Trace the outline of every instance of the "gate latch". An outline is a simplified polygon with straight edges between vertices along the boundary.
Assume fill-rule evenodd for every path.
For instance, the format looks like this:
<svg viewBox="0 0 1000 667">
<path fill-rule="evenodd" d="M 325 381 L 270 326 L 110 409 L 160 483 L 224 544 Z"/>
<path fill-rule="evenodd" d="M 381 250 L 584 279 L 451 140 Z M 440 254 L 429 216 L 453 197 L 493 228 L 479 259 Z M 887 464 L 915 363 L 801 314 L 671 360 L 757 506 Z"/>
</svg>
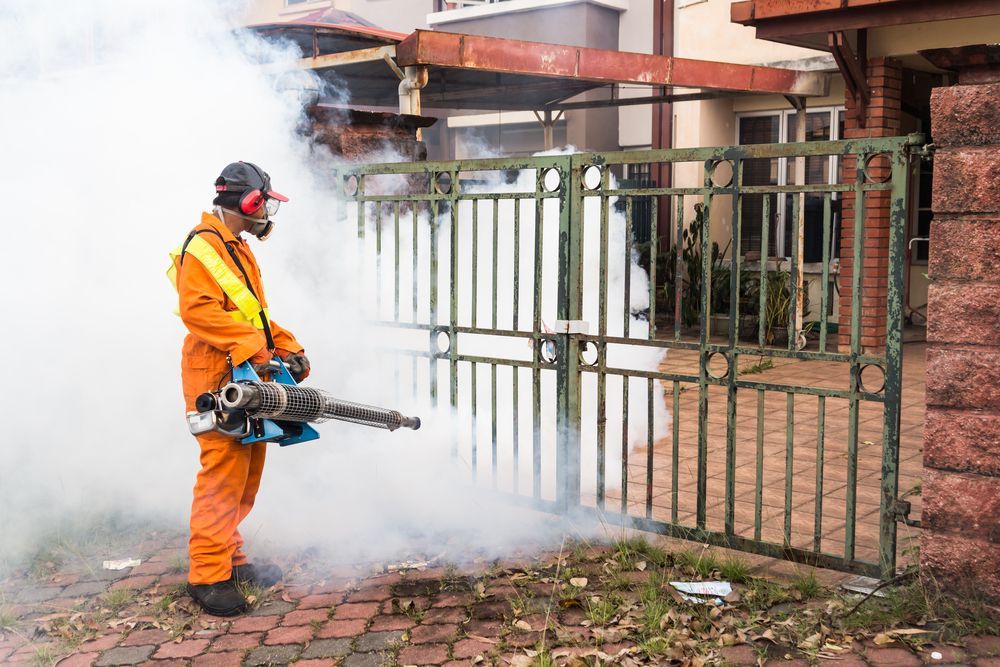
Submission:
<svg viewBox="0 0 1000 667">
<path fill-rule="evenodd" d="M 893 509 L 893 514 L 896 520 L 910 527 L 921 528 L 921 521 L 916 519 L 911 519 L 909 515 L 912 507 L 910 502 L 902 499 L 897 499 L 894 504 Z"/>
<path fill-rule="evenodd" d="M 936 145 L 932 143 L 927 143 L 911 148 L 911 154 L 916 156 L 926 161 L 932 161 L 936 149 Z"/>
</svg>

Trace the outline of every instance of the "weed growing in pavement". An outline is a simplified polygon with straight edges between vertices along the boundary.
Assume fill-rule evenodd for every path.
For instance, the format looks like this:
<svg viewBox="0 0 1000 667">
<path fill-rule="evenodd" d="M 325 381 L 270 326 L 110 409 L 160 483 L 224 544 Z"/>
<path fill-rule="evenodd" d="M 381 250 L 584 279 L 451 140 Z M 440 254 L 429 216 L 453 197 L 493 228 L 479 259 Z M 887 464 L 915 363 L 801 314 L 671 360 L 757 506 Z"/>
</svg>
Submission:
<svg viewBox="0 0 1000 667">
<path fill-rule="evenodd" d="M 185 593 L 185 587 L 182 585 L 176 585 L 168 589 L 154 604 L 154 609 L 157 614 L 164 614 L 171 611 L 170 606 Z"/>
<path fill-rule="evenodd" d="M 660 567 L 665 567 L 671 563 L 670 555 L 663 549 L 651 544 L 644 537 L 638 536 L 616 540 L 613 544 L 613 557 L 622 567 L 630 567 L 640 560 L 644 560 L 648 563 Z"/>
<path fill-rule="evenodd" d="M 749 581 L 751 577 L 750 572 L 750 567 L 747 561 L 734 555 L 721 560 L 718 564 L 718 569 L 720 577 L 724 580 L 736 583 L 745 583 Z"/>
<path fill-rule="evenodd" d="M 667 653 L 670 648 L 670 644 L 668 640 L 661 636 L 654 636 L 639 642 L 638 646 L 641 651 L 648 656 L 653 657 L 661 656 Z"/>
<path fill-rule="evenodd" d="M 237 583 L 237 588 L 250 605 L 254 606 L 258 605 L 268 599 L 270 595 L 269 590 L 250 582 L 243 581 Z"/>
<path fill-rule="evenodd" d="M 137 593 L 134 589 L 125 587 L 111 590 L 101 595 L 100 598 L 101 604 L 109 609 L 113 612 L 118 612 L 133 603 L 136 599 Z"/>
<path fill-rule="evenodd" d="M 46 579 L 56 573 L 65 562 L 65 556 L 55 546 L 46 546 L 39 549 L 31 558 L 28 570 L 30 577 L 36 580 Z"/>
<path fill-rule="evenodd" d="M 532 660 L 531 667 L 555 667 L 556 663 L 549 650 L 543 647 L 539 647 L 538 653 Z"/>
<path fill-rule="evenodd" d="M 582 540 L 573 543 L 570 553 L 571 560 L 579 562 L 586 562 L 589 560 L 588 555 L 588 551 L 591 547 L 591 544 Z"/>
<path fill-rule="evenodd" d="M 641 589 L 639 593 L 640 600 L 644 603 L 648 603 L 659 599 L 663 594 L 663 586 L 668 585 L 668 582 L 664 575 L 658 572 L 654 572 L 650 574 L 649 578 Z"/>
<path fill-rule="evenodd" d="M 645 634 L 652 634 L 658 632 L 660 628 L 660 622 L 663 617 L 669 610 L 671 606 L 667 600 L 660 598 L 645 602 L 642 614 L 642 623 Z"/>
<path fill-rule="evenodd" d="M 625 573 L 619 570 L 615 570 L 605 579 L 605 585 L 610 589 L 616 591 L 626 591 L 632 589 L 632 583 L 626 575 Z"/>
<path fill-rule="evenodd" d="M 622 600 L 613 594 L 605 597 L 591 597 L 586 600 L 584 606 L 586 615 L 593 625 L 598 626 L 603 626 L 608 624 L 617 614 Z"/>
<path fill-rule="evenodd" d="M 18 625 L 18 617 L 8 608 L 6 606 L 0 605 L 0 631 L 5 630 L 14 630 Z"/>
<path fill-rule="evenodd" d="M 698 577 L 707 578 L 720 566 L 714 555 L 703 549 L 699 552 L 688 550 L 677 553 L 674 557 L 677 564 L 689 569 L 693 571 Z"/>
<path fill-rule="evenodd" d="M 168 574 L 178 574 L 189 571 L 189 563 L 187 558 L 178 555 L 171 558 L 168 564 Z"/>
<path fill-rule="evenodd" d="M 744 596 L 744 600 L 751 611 L 765 611 L 781 603 L 790 601 L 792 598 L 782 586 L 764 579 L 755 578 L 750 580 Z"/>
<path fill-rule="evenodd" d="M 36 650 L 32 657 L 32 665 L 35 667 L 47 667 L 56 664 L 60 656 L 51 646 L 42 646 Z"/>
<path fill-rule="evenodd" d="M 740 376 L 758 374 L 766 370 L 774 368 L 774 364 L 772 359 L 762 357 L 761 359 L 754 363 L 747 366 L 740 370 Z"/>
<path fill-rule="evenodd" d="M 809 599 L 817 596 L 822 592 L 822 588 L 812 570 L 808 574 L 795 576 L 791 584 L 792 588 L 800 593 L 803 599 Z"/>
<path fill-rule="evenodd" d="M 426 612 L 417 606 L 413 600 L 402 601 L 397 598 L 393 598 L 390 603 L 391 609 L 393 613 L 402 613 L 415 622 L 421 622 Z"/>
<path fill-rule="evenodd" d="M 441 588 L 447 588 L 449 584 L 461 579 L 457 565 L 453 563 L 446 563 L 442 575 L 443 584 Z"/>
</svg>

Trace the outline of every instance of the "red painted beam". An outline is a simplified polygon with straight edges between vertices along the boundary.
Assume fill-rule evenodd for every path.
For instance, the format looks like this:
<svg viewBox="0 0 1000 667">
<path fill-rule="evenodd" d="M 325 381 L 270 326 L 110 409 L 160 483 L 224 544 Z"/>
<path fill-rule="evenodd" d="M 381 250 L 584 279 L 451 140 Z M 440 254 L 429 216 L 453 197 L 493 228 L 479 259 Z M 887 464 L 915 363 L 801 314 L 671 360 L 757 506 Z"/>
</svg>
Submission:
<svg viewBox="0 0 1000 667">
<path fill-rule="evenodd" d="M 731 22 L 758 27 L 757 38 L 776 39 L 788 35 L 823 34 L 832 31 L 907 24 L 996 15 L 1000 13 L 997 0 L 738 0 L 730 6 Z"/>
<path fill-rule="evenodd" d="M 395 47 L 399 66 L 419 65 L 571 79 L 601 83 L 622 83 L 803 96 L 826 95 L 828 88 L 828 75 L 821 73 L 614 51 L 433 31 L 417 30 Z"/>
</svg>

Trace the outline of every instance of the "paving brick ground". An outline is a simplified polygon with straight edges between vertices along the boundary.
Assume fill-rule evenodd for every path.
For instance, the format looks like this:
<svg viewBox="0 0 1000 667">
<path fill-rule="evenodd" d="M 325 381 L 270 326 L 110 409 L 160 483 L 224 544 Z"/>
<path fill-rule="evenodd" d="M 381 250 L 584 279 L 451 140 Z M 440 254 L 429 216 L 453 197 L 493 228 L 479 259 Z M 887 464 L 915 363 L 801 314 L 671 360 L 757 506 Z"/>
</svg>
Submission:
<svg viewBox="0 0 1000 667">
<path fill-rule="evenodd" d="M 228 620 L 200 613 L 175 581 L 182 539 L 178 536 L 147 543 L 141 568 L 111 576 L 86 562 L 82 568 L 67 564 L 35 580 L 21 578 L 0 584 L 0 601 L 17 600 L 4 606 L 4 614 L 18 616 L 16 624 L 0 631 L 0 664 L 66 667 L 136 665 L 159 667 L 245 667 L 292 664 L 299 666 L 460 665 L 531 665 L 536 651 L 543 647 L 556 665 L 690 663 L 696 655 L 707 665 L 787 665 L 828 664 L 843 667 L 871 666 L 964 665 L 995 667 L 1000 661 L 1000 637 L 989 636 L 968 637 L 957 643 L 873 642 L 874 632 L 862 633 L 858 641 L 815 651 L 800 650 L 794 643 L 768 642 L 748 636 L 728 647 L 715 639 L 674 649 L 644 646 L 623 621 L 594 622 L 587 597 L 608 595 L 601 587 L 614 580 L 626 609 L 641 604 L 638 591 L 651 582 L 651 570 L 617 560 L 612 546 L 575 549 L 573 558 L 546 551 L 501 562 L 476 562 L 400 572 L 363 566 L 332 572 L 322 566 L 291 565 L 285 583 L 262 594 L 249 614 Z M 698 609 L 678 603 L 679 621 L 697 629 Z M 585 593 L 567 587 L 564 579 L 572 574 L 590 579 Z M 72 587 L 80 596 L 66 602 L 65 589 Z"/>
</svg>

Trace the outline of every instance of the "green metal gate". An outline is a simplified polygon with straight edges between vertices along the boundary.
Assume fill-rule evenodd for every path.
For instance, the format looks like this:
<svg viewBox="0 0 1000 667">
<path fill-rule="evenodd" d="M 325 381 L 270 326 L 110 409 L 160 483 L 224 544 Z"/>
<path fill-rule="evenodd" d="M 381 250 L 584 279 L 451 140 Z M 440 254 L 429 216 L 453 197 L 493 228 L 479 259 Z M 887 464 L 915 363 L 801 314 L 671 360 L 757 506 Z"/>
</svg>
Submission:
<svg viewBox="0 0 1000 667">
<path fill-rule="evenodd" d="M 911 152 L 921 141 L 916 136 L 883 139 L 352 166 L 339 171 L 345 216 L 358 223 L 363 277 L 377 292 L 371 319 L 379 329 L 401 333 L 390 354 L 397 383 L 455 413 L 455 454 L 467 462 L 474 479 L 548 511 L 593 513 L 641 529 L 761 554 L 877 576 L 891 576 L 895 570 L 901 378 L 902 279 Z M 838 211 L 845 198 L 855 202 L 853 219 L 842 221 L 843 232 L 863 239 L 865 202 L 889 198 L 888 254 L 878 270 L 853 271 L 849 293 L 852 317 L 839 328 L 839 346 L 829 333 L 836 287 Z M 675 164 L 674 186 L 618 186 L 623 165 Z M 863 350 L 861 309 L 885 308 L 887 326 L 885 351 Z M 812 183 L 800 176 L 817 165 L 839 174 L 843 159 L 855 163 L 853 183 Z M 807 201 L 823 256 L 818 265 L 801 263 Z M 764 174 L 796 167 L 800 185 L 744 184 L 750 168 Z M 632 230 L 633 207 L 651 211 L 651 242 L 639 248 Z M 767 259 L 772 234 L 791 234 L 791 257 L 781 262 Z M 852 257 L 839 258 L 839 265 L 864 266 L 865 243 L 854 243 Z M 759 240 L 763 261 L 745 252 L 744 232 Z M 882 286 L 888 300 L 866 300 L 867 293 Z"/>
</svg>

